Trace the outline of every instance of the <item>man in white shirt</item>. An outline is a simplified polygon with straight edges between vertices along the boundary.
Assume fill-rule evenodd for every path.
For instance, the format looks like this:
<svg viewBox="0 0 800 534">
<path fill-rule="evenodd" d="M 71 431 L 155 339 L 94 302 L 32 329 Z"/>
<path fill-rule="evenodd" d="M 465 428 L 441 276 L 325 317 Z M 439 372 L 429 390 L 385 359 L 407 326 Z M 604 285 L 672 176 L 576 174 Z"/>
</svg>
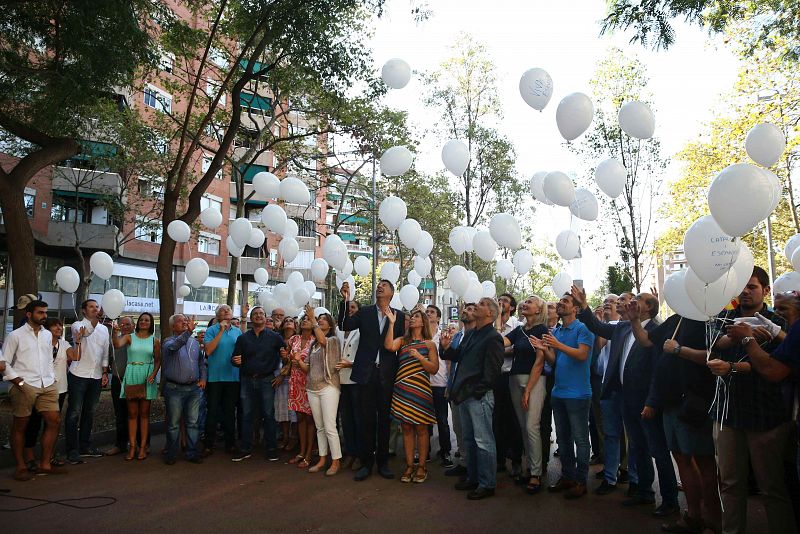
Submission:
<svg viewBox="0 0 800 534">
<path fill-rule="evenodd" d="M 34 474 L 27 468 L 24 458 L 24 437 L 29 418 L 34 408 L 40 413 L 45 422 L 45 429 L 42 439 L 42 457 L 37 473 L 48 474 L 61 474 L 67 472 L 63 468 L 51 465 L 51 461 L 60 423 L 60 411 L 58 401 L 58 392 L 53 361 L 52 333 L 43 327 L 47 317 L 47 303 L 35 299 L 26 305 L 26 323 L 9 334 L 3 347 L 3 352 L 0 358 L 5 363 L 4 380 L 13 384 L 9 393 L 13 414 L 13 422 L 11 443 L 16 463 L 14 479 L 20 481 L 30 480 Z"/>
<path fill-rule="evenodd" d="M 493 415 L 493 427 L 497 450 L 498 472 L 506 470 L 506 459 L 510 457 L 512 465 L 511 476 L 517 478 L 521 472 L 521 462 L 523 450 L 522 436 L 513 406 L 510 391 L 510 373 L 513 361 L 513 351 L 512 347 L 506 347 L 501 372 L 494 389 L 495 405 Z M 496 326 L 501 336 L 506 336 L 518 326 L 518 321 L 514 316 L 517 309 L 517 302 L 514 296 L 509 293 L 503 293 L 497 299 L 501 313 Z"/>
<path fill-rule="evenodd" d="M 438 455 L 441 461 L 441 466 L 447 468 L 455 466 L 450 458 L 451 447 L 448 402 L 446 394 L 449 372 L 451 363 L 447 361 L 440 361 L 439 369 L 437 373 L 430 376 L 439 440 L 439 448 Z M 426 313 L 433 336 L 432 340 L 439 349 L 440 326 L 442 313 L 437 306 L 431 304 L 426 307 Z"/>
<path fill-rule="evenodd" d="M 100 311 L 98 303 L 91 298 L 82 303 L 83 320 L 72 324 L 72 337 L 76 350 L 80 355 L 80 359 L 72 362 L 68 375 L 68 404 L 65 427 L 67 451 L 67 461 L 73 465 L 83 463 L 80 457 L 102 457 L 103 453 L 91 444 L 91 435 L 94 415 L 100 397 L 101 389 L 108 384 L 109 347 L 110 339 L 108 328 L 99 321 Z M 79 334 L 84 327 L 84 335 Z"/>
</svg>

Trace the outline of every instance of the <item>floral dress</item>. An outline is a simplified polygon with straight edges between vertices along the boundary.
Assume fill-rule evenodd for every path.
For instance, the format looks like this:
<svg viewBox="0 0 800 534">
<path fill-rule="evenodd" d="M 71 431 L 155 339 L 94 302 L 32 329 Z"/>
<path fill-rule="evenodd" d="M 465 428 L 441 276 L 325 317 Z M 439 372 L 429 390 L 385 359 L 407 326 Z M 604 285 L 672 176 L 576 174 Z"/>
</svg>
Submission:
<svg viewBox="0 0 800 534">
<path fill-rule="evenodd" d="M 298 365 L 292 365 L 289 384 L 288 409 L 310 415 L 311 411 L 306 390 L 307 375 L 300 369 Z M 304 348 L 301 336 L 295 335 L 289 341 L 290 352 L 300 352 L 302 361 L 306 361 L 308 358 L 313 339 L 309 339 Z"/>
</svg>

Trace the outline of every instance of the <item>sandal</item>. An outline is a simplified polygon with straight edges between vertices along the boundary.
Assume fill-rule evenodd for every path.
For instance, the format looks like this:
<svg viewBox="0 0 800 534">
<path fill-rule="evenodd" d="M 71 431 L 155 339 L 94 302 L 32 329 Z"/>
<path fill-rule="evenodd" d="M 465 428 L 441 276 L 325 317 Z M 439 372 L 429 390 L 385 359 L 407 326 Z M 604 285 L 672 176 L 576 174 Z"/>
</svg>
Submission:
<svg viewBox="0 0 800 534">
<path fill-rule="evenodd" d="M 412 481 L 413 476 L 415 467 L 411 466 L 407 466 L 402 475 L 400 478 L 400 482 L 404 483 L 408 483 Z"/>
<path fill-rule="evenodd" d="M 30 460 L 26 462 L 26 467 L 28 471 L 32 473 L 36 473 L 37 472 L 39 467 L 37 462 L 34 458 L 34 460 Z"/>
<path fill-rule="evenodd" d="M 65 461 L 55 457 L 54 456 L 51 460 L 51 465 L 57 467 L 62 467 L 66 466 L 66 462 Z"/>
<path fill-rule="evenodd" d="M 139 455 L 138 453 L 137 460 L 146 460 L 148 456 L 146 449 L 142 448 L 140 448 Z"/>
<path fill-rule="evenodd" d="M 134 446 L 130 446 L 132 447 L 129 447 L 128 452 L 125 458 L 125 461 L 130 461 L 134 459 L 135 457 L 135 453 L 136 449 Z"/>
<path fill-rule="evenodd" d="M 541 482 L 539 476 L 531 475 L 526 485 L 525 489 L 528 494 L 534 494 L 538 493 L 541 489 Z"/>
<path fill-rule="evenodd" d="M 427 468 L 421 466 L 417 468 L 416 473 L 412 479 L 412 483 L 424 483 L 427 479 L 428 473 Z M 422 475 L 419 475 L 421 471 Z"/>
<path fill-rule="evenodd" d="M 304 460 L 304 457 L 301 455 L 296 455 L 296 456 L 288 461 L 289 464 L 296 464 L 299 462 Z"/>
<path fill-rule="evenodd" d="M 305 469 L 309 467 L 309 462 L 307 461 L 308 460 L 304 458 L 296 464 L 297 467 L 301 469 Z"/>
</svg>

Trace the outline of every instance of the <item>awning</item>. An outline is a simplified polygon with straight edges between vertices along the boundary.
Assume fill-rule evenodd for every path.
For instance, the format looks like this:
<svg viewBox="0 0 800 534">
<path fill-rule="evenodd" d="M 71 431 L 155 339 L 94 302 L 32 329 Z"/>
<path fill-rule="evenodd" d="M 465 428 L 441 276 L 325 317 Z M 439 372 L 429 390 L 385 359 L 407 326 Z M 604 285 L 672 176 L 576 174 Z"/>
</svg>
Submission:
<svg viewBox="0 0 800 534">
<path fill-rule="evenodd" d="M 240 92 L 240 103 L 242 107 L 258 109 L 265 111 L 270 111 L 272 108 L 272 102 L 271 98 L 244 92 Z"/>
<path fill-rule="evenodd" d="M 77 191 L 52 190 L 52 194 L 69 199 L 73 199 L 77 196 L 78 198 L 93 199 L 107 199 L 110 195 L 91 192 Z"/>
<path fill-rule="evenodd" d="M 255 164 L 251 164 L 249 165 L 243 165 L 239 167 L 239 171 L 243 176 L 245 183 L 252 183 L 254 177 L 257 173 L 262 172 L 269 172 L 269 167 Z"/>
<path fill-rule="evenodd" d="M 251 200 L 253 199 L 245 201 L 247 205 L 256 206 L 260 206 L 262 207 L 267 205 L 268 203 L 266 201 L 256 200 Z M 238 198 L 234 197 L 230 198 L 230 200 L 232 207 L 237 203 L 238 203 Z"/>
<path fill-rule="evenodd" d="M 339 222 L 354 224 L 354 223 L 369 224 L 371 221 L 365 217 L 357 215 L 339 214 Z"/>
<path fill-rule="evenodd" d="M 357 241 L 357 240 L 356 236 L 352 233 L 345 233 L 347 232 L 338 234 L 342 241 L 349 242 L 353 242 Z"/>
</svg>

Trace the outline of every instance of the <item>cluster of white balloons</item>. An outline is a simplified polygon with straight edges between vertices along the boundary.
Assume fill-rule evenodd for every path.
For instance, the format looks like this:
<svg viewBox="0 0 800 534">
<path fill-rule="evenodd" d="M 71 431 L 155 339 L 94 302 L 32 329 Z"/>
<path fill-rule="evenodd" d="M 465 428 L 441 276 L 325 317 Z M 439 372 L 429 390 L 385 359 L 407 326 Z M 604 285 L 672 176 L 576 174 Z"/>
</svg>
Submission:
<svg viewBox="0 0 800 534">
<path fill-rule="evenodd" d="M 795 270 L 783 274 L 773 281 L 772 293 L 783 293 L 789 291 L 800 291 L 800 261 L 800 234 L 796 234 L 787 241 L 784 249 L 784 253 L 786 257 L 791 263 Z"/>
<path fill-rule="evenodd" d="M 483 297 L 493 298 L 496 294 L 496 289 L 495 284 L 491 281 L 487 281 L 481 282 L 475 272 L 467 269 L 463 266 L 459 265 L 455 265 L 450 268 L 447 275 L 447 279 L 450 289 L 465 302 L 470 303 L 475 303 Z"/>
<path fill-rule="evenodd" d="M 275 308 L 282 308 L 287 316 L 295 316 L 299 314 L 304 306 L 310 302 L 316 292 L 316 284 L 310 280 L 305 280 L 302 274 L 298 271 L 294 271 L 288 277 L 285 283 L 280 283 L 273 287 L 271 291 L 267 289 L 263 289 L 258 292 L 257 298 L 258 302 L 269 316 Z"/>
</svg>

